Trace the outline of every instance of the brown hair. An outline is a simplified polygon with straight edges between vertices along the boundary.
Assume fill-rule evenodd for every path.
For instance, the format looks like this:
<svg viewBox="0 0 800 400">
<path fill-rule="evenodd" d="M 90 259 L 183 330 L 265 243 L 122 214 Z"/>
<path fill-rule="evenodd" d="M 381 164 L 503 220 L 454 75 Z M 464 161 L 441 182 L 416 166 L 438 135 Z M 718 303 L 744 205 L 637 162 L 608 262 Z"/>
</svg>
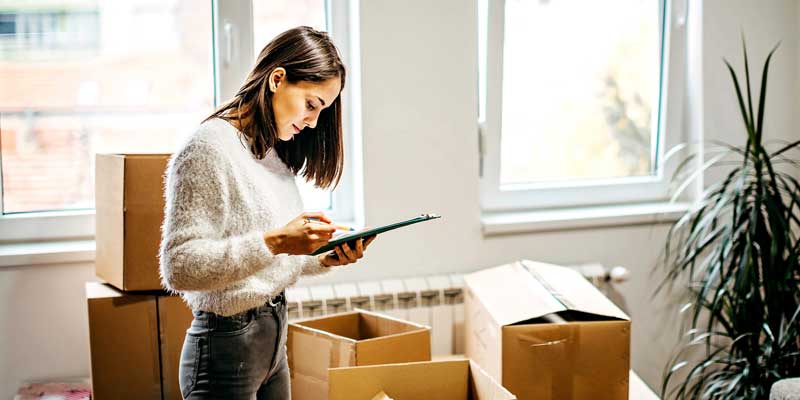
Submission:
<svg viewBox="0 0 800 400">
<path fill-rule="evenodd" d="M 341 96 L 337 96 L 329 107 L 321 111 L 315 128 L 307 127 L 289 141 L 279 141 L 272 106 L 272 93 L 269 88 L 269 76 L 278 66 L 285 69 L 287 82 L 294 83 L 299 81 L 322 82 L 332 78 L 340 78 L 342 90 L 345 84 L 346 71 L 335 46 L 327 34 L 309 27 L 302 26 L 285 31 L 265 46 L 258 56 L 255 66 L 235 96 L 219 107 L 205 121 L 215 118 L 236 121 L 245 137 L 250 151 L 259 159 L 263 159 L 270 149 L 274 149 L 279 157 L 296 176 L 302 169 L 302 176 L 308 181 L 313 180 L 317 187 L 326 188 L 337 185 L 342 174 L 343 160 Z"/>
</svg>

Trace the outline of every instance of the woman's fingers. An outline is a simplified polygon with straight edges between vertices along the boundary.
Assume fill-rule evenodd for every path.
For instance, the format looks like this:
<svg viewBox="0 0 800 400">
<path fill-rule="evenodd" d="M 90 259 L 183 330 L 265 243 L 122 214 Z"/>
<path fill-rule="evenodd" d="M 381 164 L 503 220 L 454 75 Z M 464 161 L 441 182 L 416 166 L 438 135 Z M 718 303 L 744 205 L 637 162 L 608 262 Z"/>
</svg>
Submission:
<svg viewBox="0 0 800 400">
<path fill-rule="evenodd" d="M 336 230 L 336 227 L 326 224 L 312 223 L 307 225 L 308 231 L 315 234 L 323 234 L 331 237 Z"/>
<path fill-rule="evenodd" d="M 360 239 L 356 240 L 355 250 L 355 254 L 357 259 L 361 259 L 363 256 L 363 252 L 364 248 L 363 247 L 364 241 L 363 239 Z"/>
<path fill-rule="evenodd" d="M 353 250 L 349 247 L 348 243 L 343 243 L 341 246 L 344 253 L 347 257 L 347 259 L 351 262 L 355 262 L 357 259 Z"/>
<path fill-rule="evenodd" d="M 328 255 L 328 262 L 329 266 L 336 266 L 354 263 L 363 257 L 366 247 L 375 239 L 376 234 L 365 239 L 357 239 L 352 249 L 348 243 L 344 243 L 334 248 L 333 252 Z"/>
<path fill-rule="evenodd" d="M 302 218 L 316 218 L 325 223 L 328 224 L 332 223 L 332 220 L 331 220 L 321 212 L 303 212 L 301 215 Z"/>
<path fill-rule="evenodd" d="M 341 246 L 337 246 L 334 250 L 337 256 L 338 260 L 338 265 L 342 265 L 343 264 L 347 261 L 347 258 L 343 252 Z"/>
</svg>

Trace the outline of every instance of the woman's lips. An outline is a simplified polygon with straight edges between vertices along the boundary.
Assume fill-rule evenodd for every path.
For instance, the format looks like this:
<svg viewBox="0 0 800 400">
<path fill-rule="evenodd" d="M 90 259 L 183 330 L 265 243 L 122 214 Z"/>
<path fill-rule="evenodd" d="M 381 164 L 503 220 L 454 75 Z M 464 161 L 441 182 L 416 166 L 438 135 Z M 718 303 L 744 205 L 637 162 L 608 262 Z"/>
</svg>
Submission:
<svg viewBox="0 0 800 400">
<path fill-rule="evenodd" d="M 293 129 L 295 130 L 295 134 L 300 132 L 301 131 L 296 125 L 292 124 Z"/>
</svg>

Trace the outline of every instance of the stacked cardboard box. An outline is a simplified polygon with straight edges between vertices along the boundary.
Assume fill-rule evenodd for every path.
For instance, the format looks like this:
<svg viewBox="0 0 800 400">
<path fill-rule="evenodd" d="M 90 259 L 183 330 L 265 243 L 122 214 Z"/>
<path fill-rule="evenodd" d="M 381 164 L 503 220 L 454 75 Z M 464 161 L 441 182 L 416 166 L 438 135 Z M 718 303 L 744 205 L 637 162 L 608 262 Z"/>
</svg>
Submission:
<svg viewBox="0 0 800 400">
<path fill-rule="evenodd" d="M 124 291 L 138 291 L 161 290 L 159 271 L 158 254 L 161 234 L 160 229 L 164 216 L 164 198 L 163 193 L 164 175 L 169 157 L 169 154 L 97 154 L 95 174 L 96 223 L 96 274 L 105 281 Z"/>
<path fill-rule="evenodd" d="M 92 386 L 94 399 L 182 399 L 178 383 L 178 368 L 185 332 L 192 320 L 192 313 L 180 298 L 168 295 L 162 291 L 158 270 L 158 252 L 164 209 L 163 183 L 169 154 L 98 154 L 96 158 L 96 275 L 107 283 L 88 282 L 86 286 L 87 305 L 89 322 Z"/>
<path fill-rule="evenodd" d="M 630 319 L 577 272 L 573 269 L 528 261 L 514 263 L 476 272 L 465 277 L 466 355 L 474 360 L 520 399 L 577 399 L 624 400 L 628 398 L 630 358 Z"/>
<path fill-rule="evenodd" d="M 86 288 L 89 322 L 93 399 L 182 399 L 178 383 L 178 368 L 185 332 L 192 320 L 192 313 L 178 297 L 147 293 L 123 293 L 110 285 L 97 282 L 87 282 Z"/>
</svg>

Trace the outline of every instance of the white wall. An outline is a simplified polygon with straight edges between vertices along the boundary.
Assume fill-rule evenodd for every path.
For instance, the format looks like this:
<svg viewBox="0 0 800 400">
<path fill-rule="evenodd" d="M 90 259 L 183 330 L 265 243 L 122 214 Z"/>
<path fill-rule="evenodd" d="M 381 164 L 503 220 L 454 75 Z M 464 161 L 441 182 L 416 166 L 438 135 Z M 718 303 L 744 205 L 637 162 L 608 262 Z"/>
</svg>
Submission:
<svg viewBox="0 0 800 400">
<path fill-rule="evenodd" d="M 95 279 L 93 265 L 65 264 L 22 267 L 10 267 L 0 268 L 0 343 L 0 399 L 11 399 L 22 382 L 43 379 L 54 379 L 72 377 L 89 377 L 89 361 L 88 322 L 84 288 L 85 282 Z"/>
<path fill-rule="evenodd" d="M 632 280 L 620 286 L 633 320 L 632 365 L 653 388 L 660 384 L 660 375 L 676 331 L 668 319 L 668 307 L 662 299 L 650 300 L 658 277 L 651 272 L 667 231 L 667 225 L 647 225 L 601 228 L 483 238 L 479 221 L 476 126 L 477 102 L 476 76 L 477 70 L 475 0 L 404 1 L 366 0 L 360 3 L 361 33 L 365 213 L 367 222 L 374 224 L 425 212 L 439 212 L 444 219 L 407 230 L 400 230 L 377 240 L 364 261 L 321 278 L 318 282 L 335 282 L 475 270 L 523 258 L 559 263 L 600 262 L 607 265 L 624 265 L 632 271 Z M 0 398 L 9 398 L 19 383 L 26 379 L 88 375 L 88 339 L 83 283 L 92 278 L 93 270 L 87 264 L 0 269 L 0 325 L 4 335 L 0 347 Z M 705 125 L 707 135 L 737 143 L 743 136 L 732 92 L 720 58 L 724 55 L 740 66 L 739 29 L 745 28 L 752 61 L 760 61 L 774 42 L 784 39 L 773 65 L 768 102 L 767 136 L 800 139 L 795 128 L 800 120 L 795 111 L 800 103 L 796 88 L 800 88 L 800 57 L 797 40 L 800 7 L 797 1 L 711 0 L 704 1 L 703 56 Z"/>
<path fill-rule="evenodd" d="M 705 1 L 704 16 L 704 46 L 705 134 L 708 139 L 724 140 L 731 143 L 745 144 L 746 136 L 731 78 L 723 62 L 723 56 L 731 63 L 739 76 L 739 82 L 744 86 L 744 67 L 741 43 L 741 36 L 743 32 L 747 44 L 753 94 L 754 108 L 758 98 L 763 64 L 769 51 L 780 41 L 780 46 L 771 61 L 768 80 L 764 131 L 767 139 L 800 140 L 797 112 L 800 101 L 798 86 L 800 75 L 798 30 L 800 2 L 793 0 L 747 1 L 713 0 Z"/>
</svg>

